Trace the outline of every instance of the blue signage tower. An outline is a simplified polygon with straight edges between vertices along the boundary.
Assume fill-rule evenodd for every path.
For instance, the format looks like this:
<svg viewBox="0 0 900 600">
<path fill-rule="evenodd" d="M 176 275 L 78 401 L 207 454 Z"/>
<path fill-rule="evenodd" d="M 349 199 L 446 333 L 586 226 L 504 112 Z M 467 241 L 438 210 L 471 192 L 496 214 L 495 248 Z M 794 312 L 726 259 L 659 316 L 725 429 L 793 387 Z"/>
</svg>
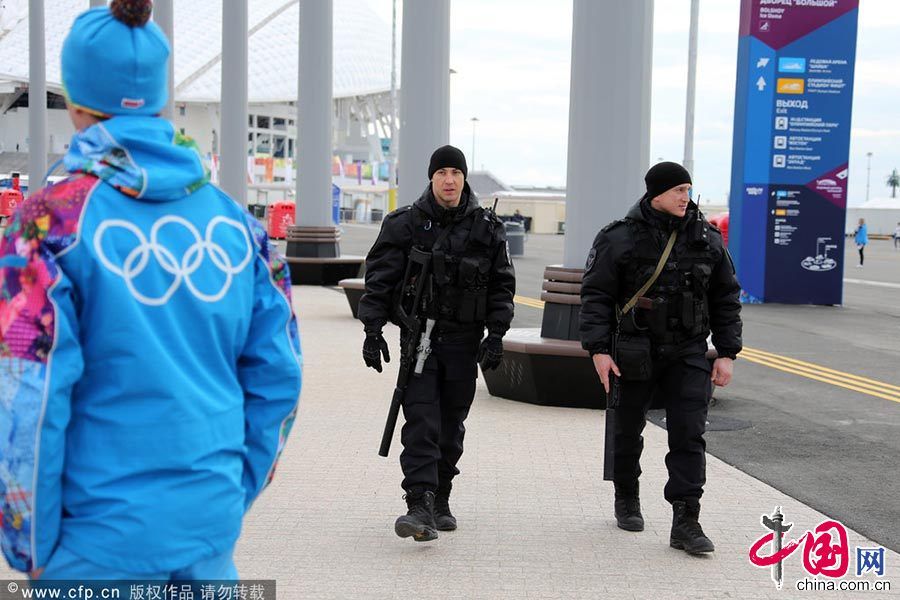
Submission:
<svg viewBox="0 0 900 600">
<path fill-rule="evenodd" d="M 742 301 L 823 304 L 842 303 L 843 257 L 852 97 L 859 0 L 742 0 L 736 91 L 730 207 L 729 245 L 742 287 Z"/>
</svg>

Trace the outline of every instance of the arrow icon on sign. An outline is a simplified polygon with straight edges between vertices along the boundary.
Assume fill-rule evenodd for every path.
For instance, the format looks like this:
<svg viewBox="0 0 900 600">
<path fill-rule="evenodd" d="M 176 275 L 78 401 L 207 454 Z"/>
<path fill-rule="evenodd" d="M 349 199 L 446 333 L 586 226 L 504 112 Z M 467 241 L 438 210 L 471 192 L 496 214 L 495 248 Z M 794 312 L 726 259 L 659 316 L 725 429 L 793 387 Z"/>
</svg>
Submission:
<svg viewBox="0 0 900 600">
<path fill-rule="evenodd" d="M 761 76 L 760 76 L 756 83 L 757 87 L 759 91 L 763 91 L 766 85 L 766 83 L 763 77 Z"/>
<path fill-rule="evenodd" d="M 763 68 L 767 65 L 769 61 L 769 57 L 761 57 L 760 59 L 759 57 L 757 64 L 757 68 Z"/>
</svg>

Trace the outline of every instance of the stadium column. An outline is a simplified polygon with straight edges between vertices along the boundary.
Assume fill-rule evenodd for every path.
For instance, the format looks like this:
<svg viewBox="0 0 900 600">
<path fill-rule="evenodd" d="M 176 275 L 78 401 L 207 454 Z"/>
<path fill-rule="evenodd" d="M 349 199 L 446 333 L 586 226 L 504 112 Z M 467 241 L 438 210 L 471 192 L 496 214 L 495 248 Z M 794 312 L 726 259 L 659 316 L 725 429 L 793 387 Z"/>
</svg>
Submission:
<svg viewBox="0 0 900 600">
<path fill-rule="evenodd" d="M 653 0 L 574 0 L 570 94 L 565 244 L 564 249 L 564 267 L 582 268 L 596 232 L 610 221 L 624 217 L 627 208 L 643 194 L 642 176 L 649 163 L 650 108 L 652 55 Z"/>
<path fill-rule="evenodd" d="M 628 208 L 642 193 L 642 175 L 649 161 L 650 106 L 652 53 L 653 0 L 574 0 L 570 92 L 566 218 L 563 264 L 549 266 L 545 271 L 544 280 L 558 282 L 580 282 L 585 261 L 593 240 L 599 230 L 608 223 L 624 216 Z M 580 311 L 580 284 L 577 289 L 546 295 L 541 337 L 577 340 Z"/>
<path fill-rule="evenodd" d="M 247 183 L 248 177 L 247 158 L 248 94 L 248 7 L 246 2 L 228 2 L 223 2 L 222 25 L 222 45 L 221 120 L 220 127 L 221 135 L 219 177 L 220 187 L 236 201 L 245 206 L 247 202 Z"/>
<path fill-rule="evenodd" d="M 29 0 L 29 139 L 28 150 L 29 190 L 35 190 L 39 188 L 47 169 L 47 121 L 45 43 L 44 28 L 45 24 L 43 0 Z"/>
<path fill-rule="evenodd" d="M 584 263 L 596 233 L 611 220 L 622 218 L 631 204 L 642 194 L 642 175 L 649 161 L 650 99 L 653 0 L 574 0 L 570 92 L 569 133 L 564 265 L 550 265 L 544 270 L 542 327 L 539 331 L 511 328 L 504 338 L 504 363 L 501 368 L 483 373 L 490 394 L 545 405 L 606 408 L 606 395 L 590 359 L 579 345 L 580 295 Z M 606 411 L 606 439 L 611 439 L 615 411 Z M 606 459 L 603 478 L 612 462 Z"/>
<path fill-rule="evenodd" d="M 332 103 L 333 33 L 333 0 L 301 0 L 299 8 L 300 21 L 299 50 L 297 143 L 297 207 L 296 222 L 302 226 L 315 227 L 333 227 L 331 183 L 332 131 L 333 108 Z"/>
<path fill-rule="evenodd" d="M 332 193 L 332 177 L 331 172 L 334 110 L 332 94 L 333 44 L 333 0 L 301 0 L 299 6 L 299 53 L 297 133 L 296 225 L 286 227 L 286 259 L 290 268 L 292 284 L 336 285 L 340 280 L 359 277 L 365 257 L 340 255 L 340 231 Z"/>
<path fill-rule="evenodd" d="M 399 195 L 397 201 L 398 206 L 411 204 L 427 182 L 427 161 L 435 149 L 449 142 L 449 80 L 450 0 L 434 0 L 426 2 L 403 2 L 403 11 L 401 62 L 401 88 L 399 146 Z"/>
</svg>

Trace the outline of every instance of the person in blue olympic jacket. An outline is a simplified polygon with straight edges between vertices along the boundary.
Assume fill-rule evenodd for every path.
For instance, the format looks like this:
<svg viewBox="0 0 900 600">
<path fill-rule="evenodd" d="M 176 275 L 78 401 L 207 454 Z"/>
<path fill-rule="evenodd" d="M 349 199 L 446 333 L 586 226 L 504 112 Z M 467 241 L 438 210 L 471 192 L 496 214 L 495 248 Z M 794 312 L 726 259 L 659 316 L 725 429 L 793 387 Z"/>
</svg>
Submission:
<svg viewBox="0 0 900 600">
<path fill-rule="evenodd" d="M 167 100 L 168 43 L 160 29 L 149 21 L 150 1 L 114 1 L 110 7 L 90 9 L 76 19 L 62 49 L 62 75 L 69 111 L 77 130 L 64 161 L 70 177 L 34 193 L 15 213 L 0 243 L 0 542 L 9 565 L 38 579 L 213 579 L 238 577 L 231 555 L 246 512 L 270 480 L 295 416 L 301 384 L 301 354 L 286 265 L 270 245 L 258 221 L 210 182 L 197 150 L 159 115 Z"/>
<path fill-rule="evenodd" d="M 859 218 L 858 226 L 854 233 L 854 240 L 859 253 L 859 263 L 856 267 L 860 268 L 864 266 L 864 251 L 868 241 L 867 226 L 864 218 Z"/>
</svg>

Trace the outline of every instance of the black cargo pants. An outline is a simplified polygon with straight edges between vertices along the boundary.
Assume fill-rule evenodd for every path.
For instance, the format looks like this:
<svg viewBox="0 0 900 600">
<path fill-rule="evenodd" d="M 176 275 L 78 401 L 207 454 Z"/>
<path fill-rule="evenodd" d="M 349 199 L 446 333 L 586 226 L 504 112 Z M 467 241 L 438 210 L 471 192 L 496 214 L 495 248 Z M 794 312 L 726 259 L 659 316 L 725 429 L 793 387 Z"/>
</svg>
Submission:
<svg viewBox="0 0 900 600">
<path fill-rule="evenodd" d="M 711 388 L 710 383 L 711 367 L 703 352 L 683 357 L 667 360 L 655 359 L 651 380 L 638 382 L 620 381 L 620 405 L 615 409 L 614 480 L 617 484 L 628 487 L 636 483 L 641 473 L 640 458 L 643 448 L 642 432 L 646 424 L 646 415 L 654 398 L 665 408 L 669 450 L 665 459 L 669 477 L 663 493 L 668 502 L 693 498 L 699 499 L 702 495 L 706 468 L 704 436 Z"/>
<path fill-rule="evenodd" d="M 480 331 L 474 334 L 458 335 L 434 334 L 432 345 L 432 353 L 426 362 L 422 376 L 411 376 L 403 402 L 404 424 L 401 434 L 402 450 L 400 461 L 404 477 L 402 484 L 404 491 L 419 488 L 435 491 L 440 483 L 449 483 L 459 472 L 456 466 L 463 453 L 465 429 L 464 422 L 469 412 L 474 397 L 477 374 L 476 356 L 480 340 Z"/>
</svg>

